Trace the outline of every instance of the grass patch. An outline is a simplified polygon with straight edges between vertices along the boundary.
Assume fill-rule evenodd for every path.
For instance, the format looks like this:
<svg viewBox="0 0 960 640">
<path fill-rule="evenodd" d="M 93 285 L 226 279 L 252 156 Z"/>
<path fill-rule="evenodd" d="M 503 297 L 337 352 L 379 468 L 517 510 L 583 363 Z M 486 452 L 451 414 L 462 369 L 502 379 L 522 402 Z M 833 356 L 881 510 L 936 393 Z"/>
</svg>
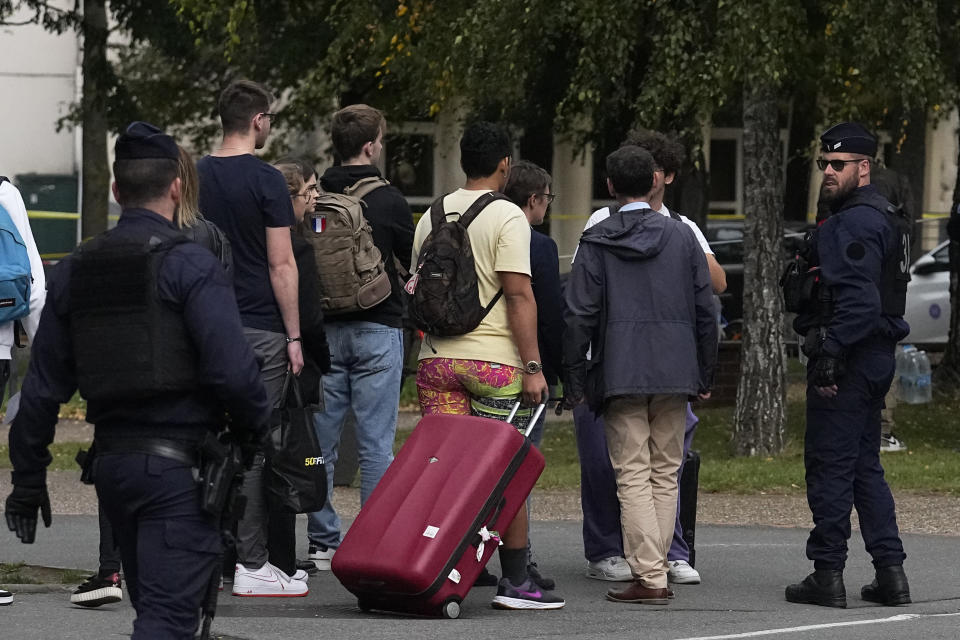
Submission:
<svg viewBox="0 0 960 640">
<path fill-rule="evenodd" d="M 49 449 L 53 459 L 48 469 L 54 471 L 76 471 L 78 474 L 78 483 L 80 469 L 75 460 L 76 453 L 81 448 L 85 449 L 89 448 L 89 443 L 67 442 L 62 443 L 54 443 L 50 445 Z M 9 446 L 6 444 L 0 444 L 0 468 L 5 469 L 12 468 L 9 456 Z"/>
<path fill-rule="evenodd" d="M 0 563 L 0 585 L 25 584 L 64 584 L 69 585 L 82 583 L 91 572 L 82 570 L 57 568 L 29 565 L 22 563 Z"/>
<path fill-rule="evenodd" d="M 733 407 L 700 408 L 696 410 L 700 420 L 693 446 L 701 455 L 700 487 L 702 491 L 742 493 L 775 492 L 784 493 L 805 491 L 802 453 L 805 410 L 803 401 L 788 402 L 784 453 L 775 457 L 735 457 L 732 442 Z M 939 399 L 934 403 L 923 405 L 898 405 L 894 412 L 897 433 L 910 445 L 907 452 L 881 455 L 889 484 L 896 490 L 960 495 L 960 436 L 951 417 L 960 413 L 960 401 Z M 541 447 L 548 464 L 538 483 L 538 487 L 548 489 L 579 487 L 580 472 L 572 420 L 548 424 Z"/>
</svg>

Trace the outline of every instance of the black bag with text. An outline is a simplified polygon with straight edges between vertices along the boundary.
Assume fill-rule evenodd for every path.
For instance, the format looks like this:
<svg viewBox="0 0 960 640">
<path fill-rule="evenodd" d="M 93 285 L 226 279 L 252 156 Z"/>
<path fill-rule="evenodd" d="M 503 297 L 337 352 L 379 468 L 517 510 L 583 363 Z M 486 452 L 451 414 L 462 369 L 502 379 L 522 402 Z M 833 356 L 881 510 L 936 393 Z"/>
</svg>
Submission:
<svg viewBox="0 0 960 640">
<path fill-rule="evenodd" d="M 304 406 L 300 383 L 294 375 L 288 371 L 284 380 L 280 406 L 274 410 L 269 436 L 270 448 L 265 476 L 266 493 L 272 510 L 296 513 L 305 513 L 321 510 L 327 498 L 327 477 L 324 458 L 318 442 L 314 426 L 314 407 Z"/>
</svg>

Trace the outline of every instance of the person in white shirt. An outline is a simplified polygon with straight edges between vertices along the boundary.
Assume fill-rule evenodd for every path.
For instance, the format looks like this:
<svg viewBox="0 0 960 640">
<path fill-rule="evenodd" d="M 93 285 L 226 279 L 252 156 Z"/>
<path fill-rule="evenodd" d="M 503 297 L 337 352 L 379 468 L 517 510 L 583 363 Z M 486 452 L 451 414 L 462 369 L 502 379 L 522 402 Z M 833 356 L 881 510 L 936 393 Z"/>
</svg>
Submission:
<svg viewBox="0 0 960 640">
<path fill-rule="evenodd" d="M 19 320 L 27 334 L 28 341 L 32 342 L 46 297 L 46 285 L 42 262 L 30 226 L 24 202 L 19 191 L 6 177 L 0 176 L 0 204 L 9 215 L 25 244 L 30 263 L 32 280 L 30 288 L 29 314 Z M 0 400 L 10 375 L 12 352 L 15 342 L 15 320 L 0 324 Z"/>
</svg>

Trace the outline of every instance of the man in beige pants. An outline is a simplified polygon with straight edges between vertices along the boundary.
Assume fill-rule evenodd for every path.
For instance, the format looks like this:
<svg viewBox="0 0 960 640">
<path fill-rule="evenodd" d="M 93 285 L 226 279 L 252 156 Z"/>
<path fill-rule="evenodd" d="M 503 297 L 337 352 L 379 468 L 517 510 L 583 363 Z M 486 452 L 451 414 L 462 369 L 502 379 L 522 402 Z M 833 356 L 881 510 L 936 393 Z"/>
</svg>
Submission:
<svg viewBox="0 0 960 640">
<path fill-rule="evenodd" d="M 686 403 L 689 396 L 709 397 L 718 340 L 709 270 L 702 250 L 692 231 L 684 223 L 661 215 L 648 204 L 663 188 L 664 174 L 647 151 L 636 146 L 624 146 L 607 157 L 608 190 L 617 200 L 620 213 L 584 231 L 566 290 L 565 375 L 565 404 L 570 408 L 584 399 L 604 418 L 609 453 L 617 479 L 625 555 L 634 579 L 624 590 L 607 592 L 609 601 L 667 605 L 672 594 L 667 585 L 667 555 L 675 524 L 677 499 L 677 474 L 682 458 Z"/>
</svg>

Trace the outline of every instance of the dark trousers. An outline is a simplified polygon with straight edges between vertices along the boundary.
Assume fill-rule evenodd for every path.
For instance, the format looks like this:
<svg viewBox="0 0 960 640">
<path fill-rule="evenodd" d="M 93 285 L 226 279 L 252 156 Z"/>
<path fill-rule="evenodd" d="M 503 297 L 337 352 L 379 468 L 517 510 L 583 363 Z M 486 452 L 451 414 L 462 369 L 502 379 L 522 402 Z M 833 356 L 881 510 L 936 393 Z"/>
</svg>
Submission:
<svg viewBox="0 0 960 640">
<path fill-rule="evenodd" d="M 191 467 L 181 462 L 153 455 L 134 453 L 99 454 L 95 461 L 95 481 L 98 497 L 119 543 L 130 599 L 137 613 L 132 639 L 193 639 L 198 626 L 200 607 L 221 549 L 221 537 L 214 523 L 199 509 L 199 486 L 194 480 Z"/>
<path fill-rule="evenodd" d="M 102 505 L 98 505 L 99 527 L 100 540 L 99 545 L 99 575 L 106 576 L 120 571 L 122 559 L 120 549 L 114 535 L 112 527 Z"/>
<path fill-rule="evenodd" d="M 584 555 L 588 561 L 595 562 L 605 558 L 624 555 L 620 514 L 620 505 L 617 495 L 616 477 L 609 457 L 603 420 L 592 412 L 586 405 L 581 404 L 573 410 L 576 438 L 581 471 L 581 500 L 583 515 L 583 529 Z"/>
<path fill-rule="evenodd" d="M 865 546 L 877 568 L 902 564 L 905 557 L 897 526 L 894 501 L 879 460 L 880 432 L 880 411 L 894 374 L 894 352 L 891 344 L 855 347 L 846 359 L 846 372 L 839 381 L 836 398 L 823 398 L 808 383 L 804 463 L 806 470 L 807 496 L 814 523 L 805 551 L 816 569 L 843 569 L 847 556 L 847 542 L 851 534 L 850 515 L 855 505 Z"/>
</svg>

